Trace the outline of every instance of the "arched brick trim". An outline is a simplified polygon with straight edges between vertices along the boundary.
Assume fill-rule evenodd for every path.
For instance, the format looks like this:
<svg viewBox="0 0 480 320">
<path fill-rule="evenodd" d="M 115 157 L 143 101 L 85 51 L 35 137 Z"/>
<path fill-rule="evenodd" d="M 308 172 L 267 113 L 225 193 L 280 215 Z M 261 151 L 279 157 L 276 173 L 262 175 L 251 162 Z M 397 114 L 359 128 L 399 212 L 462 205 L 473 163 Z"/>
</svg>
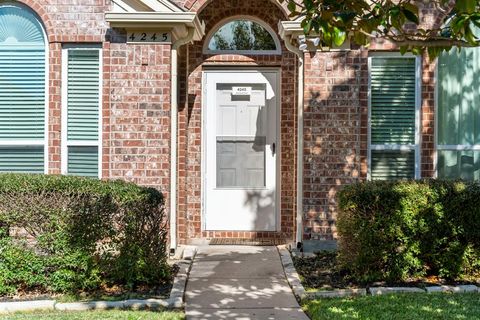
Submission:
<svg viewBox="0 0 480 320">
<path fill-rule="evenodd" d="M 196 12 L 200 12 L 208 5 L 213 1 L 216 1 L 214 0 L 185 0 L 183 6 L 190 11 Z M 280 3 L 276 0 L 268 0 L 274 3 L 279 7 L 282 12 L 284 16 L 284 19 L 288 19 L 287 18 L 289 14 L 289 11 L 287 7 L 287 3 L 286 2 L 282 3 Z M 240 0 L 231 0 L 234 1 L 242 1 Z"/>
<path fill-rule="evenodd" d="M 207 5 L 198 13 L 199 19 L 205 22 L 205 30 L 207 34 L 223 20 L 230 17 L 237 16 L 250 16 L 255 17 L 270 26 L 276 34 L 278 31 L 278 22 L 285 18 L 283 10 L 274 4 L 274 1 L 268 1 L 268 3 L 263 3 L 259 6 L 260 1 L 253 1 L 245 2 L 250 5 L 240 6 L 233 3 L 235 1 L 227 0 L 229 1 L 221 0 L 209 0 Z M 218 9 L 212 1 L 216 1 L 222 5 Z M 201 40 L 206 42 L 206 39 Z M 246 0 L 242 0 L 244 3 Z"/>
<path fill-rule="evenodd" d="M 45 30 L 47 37 L 48 42 L 52 42 L 54 37 L 53 24 L 52 24 L 48 14 L 46 12 L 42 5 L 36 0 L 17 0 L 13 2 L 16 2 L 22 4 L 28 7 L 37 14 Z"/>
</svg>

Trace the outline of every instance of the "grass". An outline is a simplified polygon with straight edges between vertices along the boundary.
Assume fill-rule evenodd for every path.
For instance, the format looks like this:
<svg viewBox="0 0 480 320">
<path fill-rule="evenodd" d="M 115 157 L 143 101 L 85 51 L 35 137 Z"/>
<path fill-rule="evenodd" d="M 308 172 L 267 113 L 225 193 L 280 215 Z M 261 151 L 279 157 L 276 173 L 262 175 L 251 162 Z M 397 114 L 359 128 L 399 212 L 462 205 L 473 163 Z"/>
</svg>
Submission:
<svg viewBox="0 0 480 320">
<path fill-rule="evenodd" d="M 354 298 L 328 299 L 320 299 L 305 302 L 304 308 L 310 316 L 312 320 L 337 319 L 400 320 L 420 319 L 425 320 L 436 319 L 479 319 L 480 315 L 480 294 L 447 294 L 443 293 L 435 294 L 412 294 L 400 294 L 377 296 L 369 296 Z"/>
<path fill-rule="evenodd" d="M 0 320 L 67 320 L 142 320 L 181 320 L 185 319 L 184 314 L 177 312 L 161 312 L 139 311 L 123 311 L 113 310 L 111 311 L 96 311 L 74 312 L 45 312 L 23 313 L 18 313 L 0 316 Z"/>
</svg>

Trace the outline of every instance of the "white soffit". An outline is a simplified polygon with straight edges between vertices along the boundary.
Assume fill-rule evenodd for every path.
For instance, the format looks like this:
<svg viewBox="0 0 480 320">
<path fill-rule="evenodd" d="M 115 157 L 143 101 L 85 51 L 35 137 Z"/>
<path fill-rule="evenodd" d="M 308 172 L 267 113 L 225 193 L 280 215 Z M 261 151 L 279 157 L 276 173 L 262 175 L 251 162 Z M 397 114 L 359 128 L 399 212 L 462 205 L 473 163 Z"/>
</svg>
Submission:
<svg viewBox="0 0 480 320">
<path fill-rule="evenodd" d="M 106 21 L 108 21 L 112 27 L 131 29 L 159 29 L 172 32 L 174 39 L 179 39 L 187 36 L 189 28 L 194 28 L 195 31 L 193 40 L 199 40 L 203 38 L 205 31 L 205 27 L 204 23 L 200 21 L 195 12 L 185 12 L 174 4 L 167 0 L 112 0 L 113 4 L 113 10 L 105 14 Z"/>
</svg>

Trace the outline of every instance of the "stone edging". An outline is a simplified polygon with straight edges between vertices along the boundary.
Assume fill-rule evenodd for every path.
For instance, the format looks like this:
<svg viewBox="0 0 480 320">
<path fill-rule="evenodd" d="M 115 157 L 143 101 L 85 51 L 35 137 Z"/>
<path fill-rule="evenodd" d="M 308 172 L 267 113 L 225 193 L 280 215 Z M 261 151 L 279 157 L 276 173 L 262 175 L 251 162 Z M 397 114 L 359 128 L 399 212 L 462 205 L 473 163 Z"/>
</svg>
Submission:
<svg viewBox="0 0 480 320">
<path fill-rule="evenodd" d="M 302 284 L 299 276 L 294 266 L 292 258 L 289 250 L 284 246 L 277 246 L 278 251 L 280 255 L 281 260 L 287 280 L 296 298 L 300 300 L 307 298 L 307 294 L 305 289 Z"/>
<path fill-rule="evenodd" d="M 301 283 L 300 278 L 294 266 L 290 252 L 286 246 L 277 246 L 278 249 L 287 280 L 294 294 L 298 300 L 320 298 L 336 298 L 354 296 L 376 295 L 400 293 L 434 293 L 439 292 L 462 293 L 480 293 L 480 287 L 473 285 L 443 286 L 433 286 L 424 288 L 412 287 L 377 287 L 354 289 L 340 289 L 328 291 L 315 291 L 307 292 Z"/>
<path fill-rule="evenodd" d="M 169 298 L 163 299 L 132 299 L 120 301 L 96 301 L 80 302 L 64 303 L 53 300 L 14 301 L 12 302 L 0 302 L 0 314 L 16 312 L 35 311 L 79 311 L 96 310 L 119 309 L 125 309 L 138 310 L 147 309 L 151 310 L 166 309 L 180 309 L 184 307 L 184 296 L 186 284 L 193 260 L 182 260 L 177 263 L 179 270 L 175 276 Z"/>
</svg>

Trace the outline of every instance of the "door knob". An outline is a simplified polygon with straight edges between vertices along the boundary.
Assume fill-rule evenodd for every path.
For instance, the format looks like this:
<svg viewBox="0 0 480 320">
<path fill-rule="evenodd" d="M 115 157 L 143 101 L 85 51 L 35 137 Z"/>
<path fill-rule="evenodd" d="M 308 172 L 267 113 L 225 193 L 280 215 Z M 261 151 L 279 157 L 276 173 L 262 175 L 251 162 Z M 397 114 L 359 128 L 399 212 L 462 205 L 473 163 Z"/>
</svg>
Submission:
<svg viewBox="0 0 480 320">
<path fill-rule="evenodd" d="M 272 144 L 272 155 L 275 155 L 276 151 L 276 146 L 275 142 L 273 143 Z"/>
</svg>

